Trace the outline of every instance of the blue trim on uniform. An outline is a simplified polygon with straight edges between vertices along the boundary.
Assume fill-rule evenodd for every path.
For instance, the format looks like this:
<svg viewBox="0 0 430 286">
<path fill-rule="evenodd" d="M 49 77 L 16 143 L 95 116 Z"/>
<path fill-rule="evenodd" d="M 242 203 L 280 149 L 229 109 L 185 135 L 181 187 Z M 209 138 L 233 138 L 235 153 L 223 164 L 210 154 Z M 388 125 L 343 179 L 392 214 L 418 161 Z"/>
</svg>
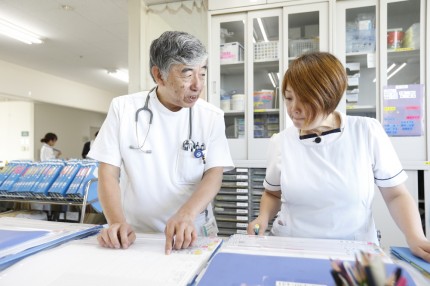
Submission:
<svg viewBox="0 0 430 286">
<path fill-rule="evenodd" d="M 278 187 L 281 185 L 276 185 L 270 184 L 265 178 L 264 180 L 268 185 L 276 187 L 276 186 Z"/>
<path fill-rule="evenodd" d="M 383 179 L 373 178 L 376 180 L 382 180 L 380 181 L 385 180 L 389 180 L 397 176 L 403 172 L 404 171 L 403 168 L 400 172 L 393 176 L 389 178 Z"/>
</svg>

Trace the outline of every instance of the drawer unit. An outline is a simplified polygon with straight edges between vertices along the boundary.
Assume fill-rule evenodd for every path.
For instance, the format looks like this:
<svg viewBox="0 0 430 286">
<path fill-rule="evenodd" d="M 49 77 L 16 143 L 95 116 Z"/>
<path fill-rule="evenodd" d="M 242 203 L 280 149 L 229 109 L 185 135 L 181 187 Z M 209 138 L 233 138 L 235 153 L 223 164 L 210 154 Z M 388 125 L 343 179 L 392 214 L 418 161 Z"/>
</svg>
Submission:
<svg viewBox="0 0 430 286">
<path fill-rule="evenodd" d="M 229 236 L 238 233 L 246 234 L 248 223 L 253 220 L 258 216 L 261 197 L 264 191 L 263 183 L 265 176 L 265 168 L 238 168 L 231 171 L 224 173 L 221 189 L 215 198 L 213 203 L 215 216 L 219 230 L 219 236 Z M 272 222 L 269 223 L 270 227 Z"/>
</svg>

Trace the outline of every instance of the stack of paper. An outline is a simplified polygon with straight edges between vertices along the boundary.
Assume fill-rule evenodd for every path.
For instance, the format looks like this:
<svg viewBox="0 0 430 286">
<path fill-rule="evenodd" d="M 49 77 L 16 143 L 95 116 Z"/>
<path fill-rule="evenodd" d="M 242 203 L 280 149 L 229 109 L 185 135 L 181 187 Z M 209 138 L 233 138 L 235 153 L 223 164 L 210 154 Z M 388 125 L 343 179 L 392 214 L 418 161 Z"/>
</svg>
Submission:
<svg viewBox="0 0 430 286">
<path fill-rule="evenodd" d="M 102 226 L 98 225 L 93 225 L 44 221 L 21 218 L 9 217 L 2 217 L 0 220 L 0 270 L 1 270 L 26 257 L 45 249 L 53 247 L 68 241 L 84 237 L 98 233 Z"/>
</svg>

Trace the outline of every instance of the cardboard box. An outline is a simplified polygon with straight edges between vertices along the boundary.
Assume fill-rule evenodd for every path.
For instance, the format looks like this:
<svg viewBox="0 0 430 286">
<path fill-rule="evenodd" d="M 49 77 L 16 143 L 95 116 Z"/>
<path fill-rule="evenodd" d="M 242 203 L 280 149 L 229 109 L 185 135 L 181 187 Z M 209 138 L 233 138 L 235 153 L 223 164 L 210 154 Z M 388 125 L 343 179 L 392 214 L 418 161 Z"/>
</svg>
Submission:
<svg viewBox="0 0 430 286">
<path fill-rule="evenodd" d="M 288 31 L 288 38 L 291 39 L 300 39 L 301 37 L 301 27 L 298 27 L 294 28 L 289 28 Z"/>
<path fill-rule="evenodd" d="M 308 39 L 311 38 L 319 37 L 319 25 L 305 25 L 304 28 L 304 37 Z"/>
</svg>

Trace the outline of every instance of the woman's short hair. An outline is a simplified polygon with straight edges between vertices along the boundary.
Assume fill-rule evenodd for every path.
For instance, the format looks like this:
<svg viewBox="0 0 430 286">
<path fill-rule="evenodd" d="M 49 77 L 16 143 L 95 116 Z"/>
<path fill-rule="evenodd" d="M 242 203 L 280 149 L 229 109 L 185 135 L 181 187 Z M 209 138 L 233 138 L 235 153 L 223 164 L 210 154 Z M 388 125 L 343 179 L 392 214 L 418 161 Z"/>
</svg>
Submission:
<svg viewBox="0 0 430 286">
<path fill-rule="evenodd" d="M 345 68 L 339 60 L 332 54 L 325 52 L 314 52 L 302 55 L 293 61 L 286 72 L 283 79 L 282 86 L 282 93 L 285 97 L 285 92 L 288 87 L 292 89 L 302 104 L 307 116 L 305 124 L 311 123 L 319 114 L 323 114 L 327 115 L 334 111 L 342 98 L 347 86 L 347 77 Z"/>
</svg>

